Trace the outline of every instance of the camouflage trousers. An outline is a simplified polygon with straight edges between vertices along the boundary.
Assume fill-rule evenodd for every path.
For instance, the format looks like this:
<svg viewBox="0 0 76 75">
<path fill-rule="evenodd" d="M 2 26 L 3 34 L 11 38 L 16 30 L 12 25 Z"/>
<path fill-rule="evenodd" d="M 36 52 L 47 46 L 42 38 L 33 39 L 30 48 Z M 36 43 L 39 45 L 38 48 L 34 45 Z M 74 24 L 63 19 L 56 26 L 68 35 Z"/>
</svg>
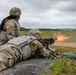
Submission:
<svg viewBox="0 0 76 75">
<path fill-rule="evenodd" d="M 0 36 L 0 46 L 8 42 L 8 40 L 9 40 L 5 31 L 1 31 Z"/>
<path fill-rule="evenodd" d="M 19 51 L 15 48 L 11 46 L 1 46 L 0 49 L 0 71 L 4 70 L 11 67 L 16 63 L 20 61 L 21 61 L 21 55 Z"/>
</svg>

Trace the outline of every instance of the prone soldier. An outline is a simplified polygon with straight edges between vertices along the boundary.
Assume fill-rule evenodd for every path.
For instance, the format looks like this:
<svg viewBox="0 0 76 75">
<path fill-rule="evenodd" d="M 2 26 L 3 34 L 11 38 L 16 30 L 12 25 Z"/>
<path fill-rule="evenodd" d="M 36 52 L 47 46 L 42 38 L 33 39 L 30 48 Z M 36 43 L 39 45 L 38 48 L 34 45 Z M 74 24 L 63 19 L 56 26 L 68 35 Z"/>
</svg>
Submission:
<svg viewBox="0 0 76 75">
<path fill-rule="evenodd" d="M 28 58 L 34 54 L 35 53 L 36 53 L 41 56 L 46 57 L 48 58 L 50 54 L 48 50 L 46 50 L 43 46 L 38 40 L 39 39 L 41 39 L 41 32 L 37 30 L 35 30 L 33 35 L 30 30 L 27 36 L 25 36 L 17 37 L 10 40 L 4 45 L 0 47 L 0 71 L 4 70 L 13 66 L 17 63 Z"/>
</svg>

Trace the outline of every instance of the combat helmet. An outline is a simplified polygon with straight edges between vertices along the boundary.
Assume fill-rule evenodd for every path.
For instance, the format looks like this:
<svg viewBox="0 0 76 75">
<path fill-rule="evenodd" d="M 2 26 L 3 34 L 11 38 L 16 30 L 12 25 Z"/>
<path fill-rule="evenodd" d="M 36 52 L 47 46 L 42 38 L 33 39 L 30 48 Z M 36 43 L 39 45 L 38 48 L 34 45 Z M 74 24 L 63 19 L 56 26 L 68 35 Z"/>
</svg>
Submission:
<svg viewBox="0 0 76 75">
<path fill-rule="evenodd" d="M 29 31 L 28 34 L 29 35 L 34 36 L 38 39 L 41 39 L 41 32 L 37 29 L 33 29 Z"/>
<path fill-rule="evenodd" d="M 13 16 L 20 16 L 21 14 L 21 9 L 16 7 L 12 7 L 14 8 L 11 8 L 9 14 Z"/>
</svg>

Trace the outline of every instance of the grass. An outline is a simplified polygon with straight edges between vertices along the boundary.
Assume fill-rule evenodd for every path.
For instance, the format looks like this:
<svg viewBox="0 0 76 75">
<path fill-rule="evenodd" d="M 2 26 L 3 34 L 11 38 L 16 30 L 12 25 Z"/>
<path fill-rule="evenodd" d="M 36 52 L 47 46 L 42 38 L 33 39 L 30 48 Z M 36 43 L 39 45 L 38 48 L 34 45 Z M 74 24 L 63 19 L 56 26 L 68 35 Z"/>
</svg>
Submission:
<svg viewBox="0 0 76 75">
<path fill-rule="evenodd" d="M 76 42 L 76 30 L 69 30 L 71 31 L 65 30 L 57 30 L 53 31 L 55 30 L 50 31 L 52 30 L 46 31 L 48 30 L 42 31 L 41 29 L 42 37 L 43 38 L 48 38 L 53 37 L 57 34 L 65 35 L 68 36 L 72 37 L 66 40 L 68 42 Z M 23 35 L 27 35 L 28 31 L 22 31 L 20 32 L 21 36 Z M 65 42 L 65 41 L 64 40 L 64 42 Z"/>
<path fill-rule="evenodd" d="M 71 52 L 76 54 L 76 48 L 69 47 L 59 46 L 49 46 L 52 48 L 56 49 L 57 52 L 62 53 L 67 52 Z"/>
<path fill-rule="evenodd" d="M 27 35 L 28 31 L 20 31 L 20 35 L 22 36 L 23 35 Z"/>
<path fill-rule="evenodd" d="M 56 59 L 56 61 L 52 68 L 51 73 L 50 75 L 76 75 L 76 60 L 65 58 L 67 59 L 63 58 L 59 58 L 61 59 Z M 60 53 L 71 52 L 76 54 L 76 48 L 67 47 L 55 46 L 50 46 L 51 48 L 55 48 L 58 53 Z"/>
<path fill-rule="evenodd" d="M 62 62 L 59 58 L 52 67 L 51 70 L 51 75 L 56 75 L 61 72 L 61 65 L 60 65 Z"/>
<path fill-rule="evenodd" d="M 67 59 L 65 58 L 60 58 L 62 59 L 57 59 L 55 63 L 52 67 L 51 74 L 49 75 L 76 75 L 76 60 Z"/>
</svg>

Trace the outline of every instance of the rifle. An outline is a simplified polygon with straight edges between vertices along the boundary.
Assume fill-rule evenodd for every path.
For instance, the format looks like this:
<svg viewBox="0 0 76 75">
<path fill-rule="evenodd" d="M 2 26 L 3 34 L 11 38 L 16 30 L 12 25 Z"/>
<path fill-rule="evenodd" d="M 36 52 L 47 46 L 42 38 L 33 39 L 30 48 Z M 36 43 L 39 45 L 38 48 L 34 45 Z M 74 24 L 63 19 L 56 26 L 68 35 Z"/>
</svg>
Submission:
<svg viewBox="0 0 76 75">
<path fill-rule="evenodd" d="M 55 40 L 57 40 L 57 38 L 48 38 L 50 39 L 44 38 L 46 39 L 39 39 L 39 43 L 40 41 L 46 49 L 49 50 L 50 53 L 55 56 L 59 54 L 55 51 L 55 49 L 52 49 L 47 46 L 54 44 Z"/>
<path fill-rule="evenodd" d="M 65 53 L 58 54 L 55 50 L 48 47 L 50 45 L 54 44 L 55 40 L 57 40 L 57 38 L 51 38 L 47 39 L 41 39 L 39 40 L 48 51 L 49 49 L 49 51 L 52 55 L 56 57 L 57 55 L 63 58 L 63 57 L 67 58 L 74 59 L 76 60 L 76 54 L 70 53 L 69 52 Z"/>
</svg>

